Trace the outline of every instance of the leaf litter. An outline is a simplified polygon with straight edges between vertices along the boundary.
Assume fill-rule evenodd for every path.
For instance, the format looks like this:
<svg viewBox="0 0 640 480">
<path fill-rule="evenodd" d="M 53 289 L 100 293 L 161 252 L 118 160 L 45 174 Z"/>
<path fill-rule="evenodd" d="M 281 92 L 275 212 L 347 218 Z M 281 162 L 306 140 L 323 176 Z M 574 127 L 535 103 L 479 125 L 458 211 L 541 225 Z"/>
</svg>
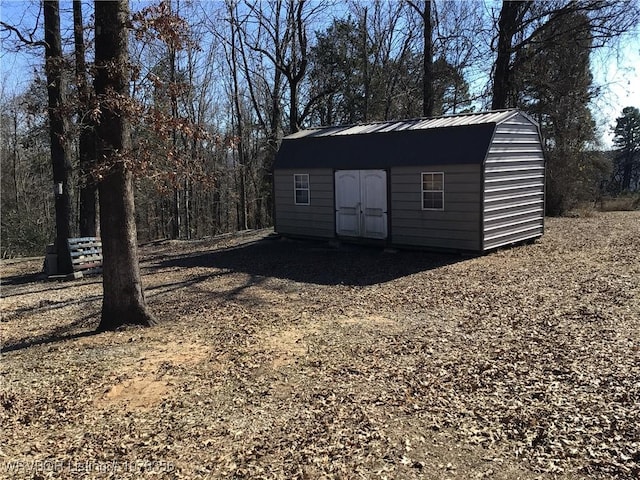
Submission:
<svg viewBox="0 0 640 480">
<path fill-rule="evenodd" d="M 162 323 L 159 327 L 93 334 L 100 313 L 101 287 L 99 276 L 59 284 L 36 280 L 39 261 L 2 263 L 2 343 L 0 404 L 2 477 L 10 462 L 22 462 L 11 478 L 330 478 L 542 478 L 638 478 L 640 468 L 640 212 L 615 212 L 584 218 L 547 219 L 546 235 L 534 243 L 475 257 L 404 251 L 393 253 L 376 248 L 279 239 L 265 231 L 243 236 L 190 242 L 168 241 L 142 247 L 142 265 L 148 305 Z M 33 469 L 55 460 L 54 468 Z M 78 469 L 79 461 L 95 468 Z M 95 467 L 113 464 L 97 474 Z"/>
</svg>

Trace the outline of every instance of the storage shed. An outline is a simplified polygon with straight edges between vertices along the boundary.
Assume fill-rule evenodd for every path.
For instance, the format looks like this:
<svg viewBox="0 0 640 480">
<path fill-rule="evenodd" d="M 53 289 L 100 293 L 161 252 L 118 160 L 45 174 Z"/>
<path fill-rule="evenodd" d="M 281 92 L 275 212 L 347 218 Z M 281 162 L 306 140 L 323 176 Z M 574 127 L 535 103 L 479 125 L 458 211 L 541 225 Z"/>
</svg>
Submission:
<svg viewBox="0 0 640 480">
<path fill-rule="evenodd" d="M 515 109 L 411 120 L 369 123 L 352 126 L 322 127 L 299 131 L 284 138 L 274 163 L 275 231 L 286 236 L 380 242 L 387 245 L 483 252 L 502 246 L 540 237 L 544 230 L 545 164 L 538 124 L 527 115 Z"/>
</svg>

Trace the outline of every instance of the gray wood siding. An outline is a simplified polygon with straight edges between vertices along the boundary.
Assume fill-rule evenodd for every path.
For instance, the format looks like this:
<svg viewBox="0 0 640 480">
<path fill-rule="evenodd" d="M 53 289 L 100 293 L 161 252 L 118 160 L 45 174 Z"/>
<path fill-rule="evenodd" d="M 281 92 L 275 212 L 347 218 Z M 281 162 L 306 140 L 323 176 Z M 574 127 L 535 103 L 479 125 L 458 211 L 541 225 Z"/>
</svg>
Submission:
<svg viewBox="0 0 640 480">
<path fill-rule="evenodd" d="M 294 170 L 278 170 L 274 172 L 274 198 L 276 214 L 275 223 L 275 231 L 284 235 L 305 236 L 331 238 L 335 236 L 334 187 L 333 171 L 329 169 L 298 169 Z M 309 174 L 310 205 L 295 205 L 294 198 L 294 174 Z"/>
<path fill-rule="evenodd" d="M 481 165 L 438 165 L 423 167 L 395 167 L 391 169 L 390 179 L 391 219 L 391 239 L 393 244 L 422 247 L 470 250 L 480 250 L 480 237 Z M 444 172 L 444 210 L 440 211 L 422 210 L 422 172 Z"/>
<path fill-rule="evenodd" d="M 543 232 L 544 218 L 544 180 L 545 170 L 543 153 L 537 129 L 524 115 L 518 115 L 503 123 L 498 125 L 485 162 L 483 193 L 483 249 L 485 250 L 540 236 Z"/>
</svg>

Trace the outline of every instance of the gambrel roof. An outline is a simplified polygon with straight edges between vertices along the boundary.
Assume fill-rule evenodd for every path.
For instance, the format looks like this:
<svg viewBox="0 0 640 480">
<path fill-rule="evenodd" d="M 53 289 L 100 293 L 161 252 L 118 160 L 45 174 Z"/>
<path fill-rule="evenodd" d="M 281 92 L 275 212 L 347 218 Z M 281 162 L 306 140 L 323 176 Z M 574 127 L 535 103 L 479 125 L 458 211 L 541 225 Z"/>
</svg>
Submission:
<svg viewBox="0 0 640 480">
<path fill-rule="evenodd" d="M 274 164 L 274 169 L 295 168 L 383 169 L 393 166 L 413 166 L 435 164 L 481 164 L 484 160 L 497 125 L 521 115 L 534 124 L 536 123 L 516 109 L 394 121 L 375 122 L 346 126 L 319 127 L 302 130 L 284 138 Z"/>
</svg>

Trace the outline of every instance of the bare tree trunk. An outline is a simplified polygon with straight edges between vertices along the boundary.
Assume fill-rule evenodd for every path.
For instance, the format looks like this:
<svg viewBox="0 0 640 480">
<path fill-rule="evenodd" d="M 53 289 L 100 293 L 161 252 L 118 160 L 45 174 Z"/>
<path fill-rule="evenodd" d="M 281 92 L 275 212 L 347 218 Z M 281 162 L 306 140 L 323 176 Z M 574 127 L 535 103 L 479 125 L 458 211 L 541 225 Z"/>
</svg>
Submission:
<svg viewBox="0 0 640 480">
<path fill-rule="evenodd" d="M 492 107 L 494 110 L 507 108 L 512 106 L 509 97 L 512 87 L 512 59 L 513 51 L 512 46 L 513 38 L 519 29 L 522 16 L 529 7 L 531 2 L 513 1 L 504 0 L 502 6 L 498 23 L 498 39 L 496 63 L 494 67 L 493 78 Z"/>
<path fill-rule="evenodd" d="M 234 135 L 237 137 L 235 142 L 237 151 L 237 167 L 239 176 L 239 191 L 238 220 L 238 230 L 247 230 L 247 222 L 245 182 L 245 166 L 246 160 L 245 149 L 244 122 L 242 107 L 240 101 L 240 93 L 238 77 L 238 69 L 236 39 L 237 28 L 233 21 L 231 24 L 231 43 L 230 47 L 231 51 L 230 65 L 232 73 L 233 83 L 233 105 L 234 115 L 232 115 L 232 120 L 235 116 L 235 122 L 232 121 L 232 128 L 235 127 Z"/>
<path fill-rule="evenodd" d="M 406 3 L 419 14 L 423 22 L 423 115 L 430 118 L 434 113 L 434 106 L 435 102 L 433 84 L 433 59 L 432 18 L 431 9 L 432 5 L 430 0 L 424 0 L 424 5 L 422 9 L 413 1 L 409 0 Z"/>
<path fill-rule="evenodd" d="M 137 247 L 132 174 L 121 156 L 131 155 L 131 141 L 127 113 L 121 105 L 128 101 L 129 60 L 128 55 L 128 33 L 129 9 L 128 0 L 106 1 L 95 0 L 95 12 L 96 34 L 95 60 L 97 71 L 94 84 L 96 94 L 101 102 L 101 117 L 97 132 L 100 159 L 112 166 L 99 185 L 100 220 L 103 248 L 103 300 L 101 321 L 98 327 L 99 331 L 115 329 L 126 324 L 152 325 L 156 323 L 146 307 L 142 286 Z"/>
<path fill-rule="evenodd" d="M 171 114 L 173 119 L 176 119 L 178 115 L 177 99 L 174 86 L 176 81 L 176 50 L 171 45 L 169 54 L 170 60 L 170 72 L 169 82 L 171 86 L 170 89 Z M 178 178 L 174 178 L 174 227 L 173 238 L 180 238 L 181 234 L 181 198 Z M 172 147 L 174 154 L 177 154 L 177 132 L 174 127 L 172 131 Z"/>
<path fill-rule="evenodd" d="M 307 53 L 308 41 L 303 17 L 304 1 L 299 1 L 295 2 L 291 0 L 288 9 L 288 27 L 291 31 L 291 39 L 292 43 L 291 52 L 291 58 L 286 69 L 286 74 L 290 88 L 290 134 L 300 130 L 300 124 L 298 98 L 300 83 L 305 77 L 308 63 Z"/>
<path fill-rule="evenodd" d="M 73 0 L 74 33 L 76 76 L 79 99 L 79 151 L 81 176 L 80 189 L 79 222 L 80 237 L 95 237 L 97 232 L 97 216 L 96 201 L 97 187 L 90 170 L 95 161 L 96 150 L 95 139 L 95 127 L 89 119 L 88 112 L 90 108 L 91 95 L 87 79 L 85 59 L 85 50 L 83 30 L 82 4 L 80 0 Z"/>
<path fill-rule="evenodd" d="M 191 237 L 191 228 L 190 211 L 191 207 L 190 190 L 190 183 L 188 175 L 184 181 L 184 191 L 183 189 L 184 199 L 183 203 L 184 205 L 184 213 L 183 211 L 184 219 L 184 226 L 185 238 L 190 241 Z"/>
<path fill-rule="evenodd" d="M 363 55 L 362 62 L 363 76 L 364 98 L 363 121 L 366 122 L 369 120 L 370 88 L 369 68 L 368 45 L 368 29 L 367 20 L 368 10 L 366 6 L 364 9 L 363 18 L 360 25 L 362 37 L 362 49 Z"/>
<path fill-rule="evenodd" d="M 55 190 L 56 232 L 56 248 L 58 259 L 58 273 L 72 273 L 72 265 L 69 253 L 67 240 L 71 235 L 71 203 L 69 191 L 69 180 L 71 169 L 71 164 L 67 153 L 66 128 L 63 112 L 65 84 L 63 74 L 63 61 L 60 29 L 59 6 L 58 2 L 46 0 L 44 4 L 45 38 L 45 50 L 48 102 L 49 126 L 51 149 L 51 157 Z"/>
<path fill-rule="evenodd" d="M 180 238 L 181 223 L 180 218 L 180 211 L 181 207 L 180 196 L 180 192 L 178 186 L 174 186 L 173 207 L 173 225 L 172 238 L 176 239 Z"/>
<path fill-rule="evenodd" d="M 294 133 L 300 130 L 299 122 L 298 117 L 298 83 L 290 81 L 289 84 L 290 97 L 289 114 L 290 119 L 289 126 L 289 133 Z"/>
<path fill-rule="evenodd" d="M 14 103 L 13 113 L 12 111 L 13 117 L 13 179 L 15 206 L 16 212 L 19 211 L 19 192 L 17 171 L 18 167 L 19 160 L 18 139 L 18 134 L 17 130 L 18 126 L 18 113 L 17 109 Z"/>
<path fill-rule="evenodd" d="M 423 16 L 424 28 L 424 40 L 423 53 L 424 57 L 423 70 L 423 115 L 430 118 L 434 113 L 433 71 L 433 53 L 432 30 L 431 7 L 431 0 L 425 0 Z"/>
</svg>

